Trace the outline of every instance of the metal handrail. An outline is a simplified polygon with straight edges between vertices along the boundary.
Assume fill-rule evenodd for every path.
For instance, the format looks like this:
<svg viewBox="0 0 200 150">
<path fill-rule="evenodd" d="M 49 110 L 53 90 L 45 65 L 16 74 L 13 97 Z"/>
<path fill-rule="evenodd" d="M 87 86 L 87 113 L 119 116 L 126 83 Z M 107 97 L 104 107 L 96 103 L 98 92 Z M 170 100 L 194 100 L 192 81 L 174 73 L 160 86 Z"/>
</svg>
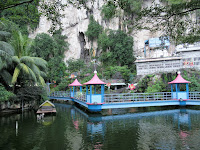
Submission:
<svg viewBox="0 0 200 150">
<path fill-rule="evenodd" d="M 200 100 L 200 92 L 189 92 L 189 99 L 192 100 Z"/>
<path fill-rule="evenodd" d="M 81 94 L 77 94 L 76 93 L 75 98 L 83 102 L 86 102 L 86 94 L 84 93 L 79 93 Z"/>
<path fill-rule="evenodd" d="M 161 100 L 163 101 L 170 100 L 172 99 L 171 94 L 171 92 L 160 92 L 158 93 L 122 93 L 106 94 L 104 96 L 104 102 L 107 103 L 125 102 L 144 101 L 157 101 Z"/>
<path fill-rule="evenodd" d="M 70 97 L 70 92 L 66 91 L 55 91 L 49 94 L 51 95 L 49 96 L 54 97 Z"/>
<path fill-rule="evenodd" d="M 172 100 L 172 93 L 170 92 L 158 92 L 156 93 L 120 93 L 104 94 L 104 102 L 107 103 L 128 102 L 141 101 L 163 101 Z M 70 92 L 64 91 L 56 91 L 49 94 L 51 95 L 49 96 L 54 97 L 70 97 Z M 192 100 L 200 100 L 200 92 L 189 92 L 189 99 Z M 81 101 L 86 102 L 86 93 L 83 93 L 79 94 L 75 94 L 75 98 Z"/>
</svg>

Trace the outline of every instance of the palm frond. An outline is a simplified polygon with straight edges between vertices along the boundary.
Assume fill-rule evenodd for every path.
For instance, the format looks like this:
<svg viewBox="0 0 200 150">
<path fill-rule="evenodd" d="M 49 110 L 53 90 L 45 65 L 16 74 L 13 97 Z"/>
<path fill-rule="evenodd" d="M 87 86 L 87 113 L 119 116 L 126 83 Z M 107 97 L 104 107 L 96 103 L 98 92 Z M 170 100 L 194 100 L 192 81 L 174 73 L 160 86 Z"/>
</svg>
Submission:
<svg viewBox="0 0 200 150">
<path fill-rule="evenodd" d="M 18 56 L 13 56 L 12 59 L 13 62 L 17 64 L 21 63 L 20 62 L 20 60 Z"/>
<path fill-rule="evenodd" d="M 0 73 L 0 75 L 7 84 L 8 85 L 10 85 L 11 84 L 12 76 L 8 71 L 4 69 L 4 71 L 3 69 Z"/>
<path fill-rule="evenodd" d="M 19 66 L 20 66 L 20 70 L 24 71 L 22 72 L 28 75 L 30 74 L 30 72 L 29 68 L 26 64 L 22 63 L 20 63 Z"/>
<path fill-rule="evenodd" d="M 0 56 L 0 72 L 3 68 L 4 69 L 8 68 L 9 64 L 11 64 L 11 62 L 9 58 L 5 59 L 6 58 L 1 58 Z"/>
<path fill-rule="evenodd" d="M 20 69 L 19 64 L 15 69 L 12 77 L 11 84 L 15 84 L 19 75 L 20 71 Z"/>
<path fill-rule="evenodd" d="M 38 57 L 32 57 L 36 66 L 37 66 L 41 69 L 39 70 L 46 70 L 47 66 L 47 62 L 43 59 Z"/>
<path fill-rule="evenodd" d="M 43 78 L 47 76 L 47 74 L 45 72 L 41 71 L 40 70 L 40 74 Z"/>
<path fill-rule="evenodd" d="M 39 76 L 39 80 L 42 86 L 46 86 L 45 82 L 43 78 L 44 77 Z"/>
<path fill-rule="evenodd" d="M 20 59 L 22 55 L 23 57 L 24 45 L 24 40 L 22 35 L 21 32 L 17 31 L 14 31 L 13 34 L 13 40 L 11 41 L 11 45 L 14 47 L 15 51 L 15 55 L 17 55 Z"/>
<path fill-rule="evenodd" d="M 22 70 L 24 74 L 28 75 L 29 77 L 30 78 L 34 80 L 36 83 L 37 79 L 35 73 L 29 68 L 30 67 L 23 63 L 20 63 L 21 70 Z"/>
<path fill-rule="evenodd" d="M 14 48 L 12 47 L 13 46 L 8 43 L 3 41 L 0 41 L 0 48 L 1 52 L 5 52 L 7 54 L 5 55 L 12 56 L 14 55 Z"/>
<path fill-rule="evenodd" d="M 31 65 L 31 69 L 36 75 L 37 76 L 41 75 L 40 74 L 40 69 L 34 64 Z"/>
<path fill-rule="evenodd" d="M 34 80 L 36 83 L 37 81 L 37 79 L 35 74 L 28 66 L 29 73 L 30 74 L 28 74 L 30 78 Z"/>
<path fill-rule="evenodd" d="M 9 37 L 11 34 L 8 32 L 4 31 L 0 31 L 0 40 L 4 39 L 5 37 Z"/>
<path fill-rule="evenodd" d="M 23 63 L 28 64 L 26 63 L 33 64 L 34 62 L 34 61 L 32 57 L 28 56 L 23 56 L 20 58 L 20 62 Z"/>
</svg>

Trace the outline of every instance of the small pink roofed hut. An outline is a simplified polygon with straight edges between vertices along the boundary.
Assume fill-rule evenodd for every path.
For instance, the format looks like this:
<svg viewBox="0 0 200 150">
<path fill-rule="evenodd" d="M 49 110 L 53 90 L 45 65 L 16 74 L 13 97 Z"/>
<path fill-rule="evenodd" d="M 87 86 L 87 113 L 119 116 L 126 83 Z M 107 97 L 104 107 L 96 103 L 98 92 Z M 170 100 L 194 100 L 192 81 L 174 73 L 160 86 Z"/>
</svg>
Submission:
<svg viewBox="0 0 200 150">
<path fill-rule="evenodd" d="M 77 88 L 75 87 L 80 87 L 80 92 L 82 92 L 82 86 L 84 86 L 80 83 L 79 82 L 76 78 L 74 81 L 74 82 L 68 85 L 70 88 L 70 95 L 71 97 L 75 97 L 77 92 Z M 73 89 L 73 90 L 72 91 L 72 89 Z"/>
<path fill-rule="evenodd" d="M 167 83 L 172 85 L 171 86 L 172 99 L 182 100 L 186 100 L 189 99 L 189 86 L 188 84 L 192 82 L 185 80 L 181 75 L 179 71 L 178 74 L 178 75 L 175 80 L 174 80 L 170 82 Z M 181 85 L 185 85 L 186 87 L 186 91 L 181 91 L 180 88 Z M 175 85 L 175 92 L 173 89 L 173 85 Z"/>
<path fill-rule="evenodd" d="M 86 85 L 86 100 L 87 104 L 103 104 L 104 102 L 104 86 L 106 83 L 100 80 L 98 76 L 97 77 L 97 73 L 98 72 L 94 71 L 94 75 L 92 79 L 89 81 L 83 84 Z M 97 94 L 96 87 L 97 86 L 101 86 L 101 94 Z M 90 86 L 90 93 L 88 93 L 88 86 Z M 92 86 L 94 86 L 94 90 L 92 90 Z"/>
</svg>

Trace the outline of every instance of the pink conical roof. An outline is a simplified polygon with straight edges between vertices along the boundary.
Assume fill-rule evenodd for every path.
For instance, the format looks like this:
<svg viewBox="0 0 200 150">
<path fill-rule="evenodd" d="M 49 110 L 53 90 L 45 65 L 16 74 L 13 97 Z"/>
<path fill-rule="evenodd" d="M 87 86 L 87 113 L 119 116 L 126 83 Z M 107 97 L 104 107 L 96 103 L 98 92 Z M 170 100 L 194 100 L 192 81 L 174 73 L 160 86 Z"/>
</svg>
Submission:
<svg viewBox="0 0 200 150">
<path fill-rule="evenodd" d="M 168 84 L 172 84 L 183 83 L 191 83 L 191 82 L 186 80 L 183 78 L 182 77 L 179 72 L 178 75 L 175 80 L 174 80 L 170 82 L 168 82 Z"/>
<path fill-rule="evenodd" d="M 99 84 L 106 84 L 106 83 L 100 80 L 96 73 L 95 74 L 91 80 L 85 83 L 84 84 L 84 85 L 88 85 Z"/>
<path fill-rule="evenodd" d="M 67 86 L 82 86 L 81 82 L 80 84 L 79 82 L 76 78 L 75 81 Z"/>
</svg>

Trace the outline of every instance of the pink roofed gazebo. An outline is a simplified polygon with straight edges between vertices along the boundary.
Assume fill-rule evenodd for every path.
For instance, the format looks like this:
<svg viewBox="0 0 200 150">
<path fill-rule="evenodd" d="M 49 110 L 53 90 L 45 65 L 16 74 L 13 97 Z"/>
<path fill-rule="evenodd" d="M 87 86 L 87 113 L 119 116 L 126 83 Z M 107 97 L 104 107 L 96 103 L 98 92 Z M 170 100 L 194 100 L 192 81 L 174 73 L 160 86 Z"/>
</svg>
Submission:
<svg viewBox="0 0 200 150">
<path fill-rule="evenodd" d="M 70 88 L 70 93 L 71 97 L 74 97 L 75 96 L 77 91 L 76 87 L 80 86 L 78 87 L 80 87 L 80 92 L 82 92 L 82 87 L 83 85 L 76 79 L 75 78 L 74 82 L 68 85 Z M 72 88 L 73 86 L 73 92 L 72 90 L 71 86 Z"/>
<path fill-rule="evenodd" d="M 172 81 L 167 84 L 176 84 L 187 83 L 191 83 L 191 82 L 186 80 L 182 77 L 180 73 L 179 72 L 177 77 L 175 77 L 177 78 Z"/>
<path fill-rule="evenodd" d="M 186 80 L 181 76 L 180 72 L 178 72 L 178 76 L 172 81 L 167 83 L 172 85 L 171 86 L 172 99 L 185 100 L 189 99 L 189 86 L 188 84 L 192 82 Z M 180 86 L 182 85 L 185 84 L 186 86 L 186 91 L 180 91 Z M 175 87 L 176 91 L 174 93 L 173 90 L 173 85 L 175 85 Z"/>
<path fill-rule="evenodd" d="M 104 86 L 106 83 L 100 80 L 98 76 L 97 77 L 97 73 L 95 70 L 93 78 L 89 81 L 83 84 L 86 85 L 86 98 L 87 104 L 94 104 L 94 103 L 98 105 L 99 104 L 105 103 L 104 102 Z M 101 86 L 101 94 L 97 94 L 96 91 L 96 86 L 99 85 Z M 90 86 L 90 94 L 88 94 L 88 86 Z M 94 86 L 94 92 L 93 94 L 92 86 Z"/>
<path fill-rule="evenodd" d="M 72 83 L 67 86 L 84 86 L 80 83 L 79 82 L 76 78 L 73 83 Z"/>
<path fill-rule="evenodd" d="M 105 82 L 101 81 L 97 75 L 97 73 L 95 73 L 92 79 L 89 81 L 83 84 L 86 85 L 98 85 L 107 84 Z"/>
</svg>

